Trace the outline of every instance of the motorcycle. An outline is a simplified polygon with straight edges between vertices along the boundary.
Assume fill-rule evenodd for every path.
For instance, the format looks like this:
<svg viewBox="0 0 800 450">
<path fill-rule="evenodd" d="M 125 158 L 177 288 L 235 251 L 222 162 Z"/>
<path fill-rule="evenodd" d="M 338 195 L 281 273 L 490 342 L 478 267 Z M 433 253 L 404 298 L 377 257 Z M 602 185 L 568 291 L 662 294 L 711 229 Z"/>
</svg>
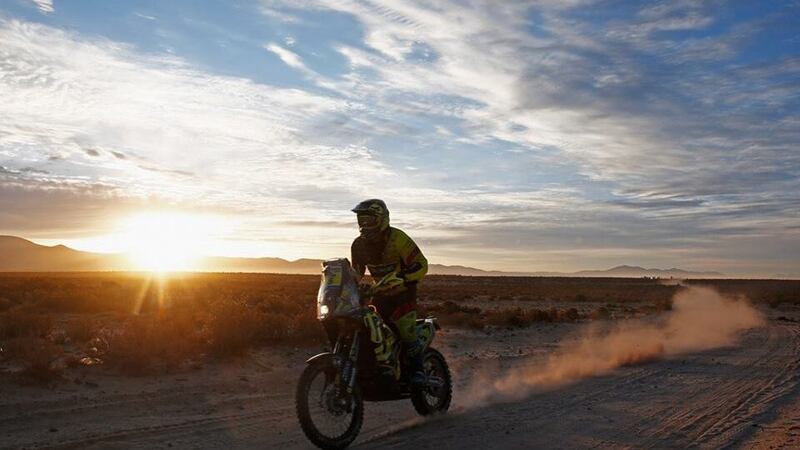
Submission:
<svg viewBox="0 0 800 450">
<path fill-rule="evenodd" d="M 323 261 L 321 282 L 317 298 L 317 316 L 326 333 L 332 349 L 309 358 L 296 388 L 296 411 L 302 430 L 312 443 L 323 449 L 341 449 L 347 447 L 357 437 L 363 422 L 364 402 L 392 401 L 410 399 L 417 413 L 424 416 L 443 413 L 448 410 L 452 396 L 452 381 L 447 363 L 442 354 L 430 346 L 436 332 L 440 328 L 435 318 L 418 319 L 416 325 L 423 356 L 423 364 L 426 381 L 421 385 L 412 385 L 409 381 L 410 375 L 406 369 L 408 358 L 392 324 L 383 321 L 373 306 L 367 304 L 368 297 L 359 287 L 356 274 L 347 258 Z"/>
</svg>

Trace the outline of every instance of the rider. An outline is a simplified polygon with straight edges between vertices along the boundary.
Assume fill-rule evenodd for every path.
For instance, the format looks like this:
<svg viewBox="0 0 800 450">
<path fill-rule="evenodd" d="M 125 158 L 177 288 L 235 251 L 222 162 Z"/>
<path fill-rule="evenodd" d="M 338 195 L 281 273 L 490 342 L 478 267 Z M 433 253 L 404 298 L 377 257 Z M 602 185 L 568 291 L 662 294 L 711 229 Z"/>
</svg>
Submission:
<svg viewBox="0 0 800 450">
<path fill-rule="evenodd" d="M 361 278 L 367 268 L 375 281 L 381 281 L 370 293 L 373 297 L 373 303 L 381 317 L 394 323 L 408 355 L 412 373 L 411 384 L 423 384 L 425 380 L 422 350 L 417 336 L 416 323 L 416 287 L 428 271 L 428 262 L 412 239 L 402 231 L 389 225 L 389 212 L 384 201 L 377 199 L 370 199 L 359 203 L 352 211 L 357 214 L 360 236 L 355 239 L 351 247 L 352 265 Z"/>
</svg>

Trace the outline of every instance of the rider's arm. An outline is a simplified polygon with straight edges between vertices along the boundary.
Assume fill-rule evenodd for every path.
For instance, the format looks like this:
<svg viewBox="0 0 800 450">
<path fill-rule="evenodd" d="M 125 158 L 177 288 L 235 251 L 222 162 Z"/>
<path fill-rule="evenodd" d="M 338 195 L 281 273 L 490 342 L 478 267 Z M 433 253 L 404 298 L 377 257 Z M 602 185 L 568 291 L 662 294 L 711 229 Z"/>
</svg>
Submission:
<svg viewBox="0 0 800 450">
<path fill-rule="evenodd" d="M 363 247 L 358 244 L 361 244 L 357 240 L 352 243 L 351 248 L 351 257 L 352 265 L 358 276 L 358 283 L 363 277 L 366 270 L 366 262 L 364 256 Z"/>
<path fill-rule="evenodd" d="M 420 282 L 428 271 L 428 264 L 427 260 L 419 248 L 413 240 L 404 233 L 400 232 L 397 242 L 398 247 L 398 251 L 403 261 L 403 271 L 402 276 L 406 283 L 416 283 Z"/>
</svg>

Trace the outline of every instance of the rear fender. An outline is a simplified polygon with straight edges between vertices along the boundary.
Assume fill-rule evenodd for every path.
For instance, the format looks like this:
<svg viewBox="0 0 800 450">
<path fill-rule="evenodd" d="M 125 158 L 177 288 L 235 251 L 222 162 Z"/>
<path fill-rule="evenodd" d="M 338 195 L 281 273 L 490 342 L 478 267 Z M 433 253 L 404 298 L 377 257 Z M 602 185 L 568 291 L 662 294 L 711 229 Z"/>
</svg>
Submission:
<svg viewBox="0 0 800 450">
<path fill-rule="evenodd" d="M 423 347 L 426 348 L 430 345 L 434 338 L 436 330 L 440 329 L 438 322 L 435 318 L 417 319 L 417 332 L 418 338 Z"/>
</svg>

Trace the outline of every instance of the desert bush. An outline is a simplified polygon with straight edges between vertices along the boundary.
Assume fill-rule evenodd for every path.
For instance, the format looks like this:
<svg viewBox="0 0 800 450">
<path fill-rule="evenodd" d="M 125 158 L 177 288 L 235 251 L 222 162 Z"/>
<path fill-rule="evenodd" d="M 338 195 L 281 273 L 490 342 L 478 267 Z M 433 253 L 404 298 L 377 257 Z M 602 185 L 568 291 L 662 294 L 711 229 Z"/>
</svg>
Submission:
<svg viewBox="0 0 800 450">
<path fill-rule="evenodd" d="M 538 314 L 539 310 L 534 310 L 529 313 L 518 307 L 516 308 L 497 310 L 493 310 L 487 313 L 485 318 L 485 322 L 490 325 L 496 326 L 519 327 L 523 327 L 528 325 L 535 320 L 538 319 Z"/>
<path fill-rule="evenodd" d="M 477 314 L 462 312 L 457 312 L 443 315 L 439 318 L 441 324 L 446 327 L 466 328 L 473 329 L 483 329 L 486 325 L 483 317 Z"/>
<path fill-rule="evenodd" d="M 82 316 L 73 319 L 66 323 L 65 328 L 66 335 L 75 343 L 80 343 L 89 341 L 95 334 L 98 326 L 95 320 L 92 317 Z"/>
<path fill-rule="evenodd" d="M 213 307 L 208 325 L 211 351 L 218 356 L 228 356 L 239 355 L 243 353 L 257 342 L 257 338 L 265 338 L 265 332 L 275 331 L 279 333 L 275 340 L 280 339 L 288 324 L 275 320 L 273 316 L 268 320 L 265 314 L 241 301 L 231 300 L 233 301 L 220 301 Z M 263 327 L 267 319 L 274 328 L 270 330 Z"/>
<path fill-rule="evenodd" d="M 668 299 L 662 299 L 655 301 L 654 305 L 656 310 L 657 311 L 662 312 L 667 311 L 671 311 L 673 307 L 673 303 L 672 298 Z"/>
<path fill-rule="evenodd" d="M 555 308 L 546 309 L 534 309 L 512 308 L 510 309 L 498 310 L 490 312 L 487 316 L 487 323 L 498 326 L 519 327 L 524 327 L 536 322 L 573 322 L 580 319 L 580 314 L 576 308 L 559 309 Z"/>
<path fill-rule="evenodd" d="M 452 301 L 445 301 L 445 302 L 437 304 L 428 305 L 424 310 L 428 313 L 439 313 L 445 315 L 450 315 L 458 313 L 471 314 L 480 314 L 482 310 L 478 307 L 473 307 L 462 305 Z"/>
<path fill-rule="evenodd" d="M 573 307 L 567 309 L 563 311 L 563 320 L 568 321 L 576 321 L 580 319 L 580 315 L 577 309 Z"/>
<path fill-rule="evenodd" d="M 118 368 L 124 372 L 134 374 L 144 374 L 162 367 L 173 369 L 179 367 L 188 360 L 200 356 L 206 347 L 202 334 L 203 328 L 194 315 L 184 311 L 170 311 L 163 313 L 157 313 L 130 317 L 117 329 L 103 329 L 93 346 L 98 347 L 98 354 L 110 365 Z"/>
<path fill-rule="evenodd" d="M 23 359 L 24 366 L 19 375 L 25 379 L 37 383 L 49 383 L 60 378 L 64 368 L 57 365 L 59 359 L 63 354 L 63 349 L 56 345 L 44 339 L 39 339 L 35 344 L 31 352 L 26 355 Z"/>
<path fill-rule="evenodd" d="M 418 317 L 425 317 L 432 316 L 437 317 L 442 325 L 460 328 L 483 329 L 485 325 L 481 313 L 481 309 L 477 307 L 471 307 L 450 301 L 446 301 L 442 303 L 430 304 L 418 304 Z"/>
<path fill-rule="evenodd" d="M 101 344 L 100 348 L 102 358 L 110 365 L 118 368 L 127 373 L 136 374 L 144 374 L 151 370 L 156 358 L 156 353 L 154 349 L 161 345 L 160 340 L 155 335 L 155 325 L 151 317 L 132 317 L 122 324 L 120 328 L 115 330 L 104 329 L 100 340 Z"/>
<path fill-rule="evenodd" d="M 469 277 L 447 276 L 428 276 L 420 286 L 419 293 L 420 297 L 427 301 L 443 301 L 448 299 L 469 298 L 486 298 L 515 299 L 525 301 L 539 301 L 544 300 L 590 302 L 607 302 L 611 300 L 623 303 L 639 303 L 671 298 L 680 287 L 663 285 L 657 280 L 613 278 L 528 277 Z"/>
<path fill-rule="evenodd" d="M 43 337 L 47 335 L 51 330 L 53 326 L 53 319 L 51 315 L 42 313 L 32 313 L 14 309 L 0 314 L 0 339 L 6 339 L 29 335 Z"/>
<path fill-rule="evenodd" d="M 290 327 L 289 340 L 293 342 L 304 343 L 313 343 L 317 342 L 321 343 L 325 341 L 326 337 L 322 327 L 316 316 L 316 310 L 309 310 L 298 313 L 291 318 Z"/>
<path fill-rule="evenodd" d="M 63 349 L 46 339 L 31 334 L 10 339 L 3 344 L 3 358 L 7 360 L 16 361 L 22 364 L 22 369 L 18 374 L 21 382 L 48 383 L 60 378 L 63 368 L 57 364 L 59 359 L 63 354 Z"/>
<path fill-rule="evenodd" d="M 46 339 L 52 342 L 67 336 L 89 355 L 99 357 L 111 365 L 135 372 L 180 365 L 187 361 L 206 356 L 221 357 L 244 353 L 252 347 L 315 342 L 323 333 L 315 317 L 315 300 L 319 276 L 264 274 L 179 274 L 164 278 L 132 273 L 0 274 L 0 342 L 4 348 L 18 338 Z M 581 316 L 576 309 L 493 308 L 495 300 L 585 302 L 597 302 L 598 309 L 589 315 L 593 318 L 608 318 L 613 311 L 628 311 L 631 307 L 648 312 L 668 308 L 670 298 L 682 287 L 661 285 L 657 280 L 599 278 L 485 277 L 430 276 L 419 286 L 420 316 L 433 315 L 439 318 L 444 326 L 481 329 L 486 326 L 523 327 L 535 322 L 580 320 Z M 744 294 L 755 301 L 797 303 L 800 299 L 800 281 L 726 280 L 705 280 L 686 283 L 711 285 L 727 295 Z M 55 313 L 70 313 L 61 332 L 53 333 Z M 479 301 L 482 308 L 465 304 L 463 299 Z"/>
<path fill-rule="evenodd" d="M 556 322 L 575 321 L 580 319 L 580 314 L 576 308 L 559 309 L 555 308 L 546 309 L 524 308 L 519 307 L 491 309 L 484 311 L 477 307 L 462 305 L 449 301 L 438 304 L 430 304 L 420 305 L 419 310 L 420 316 L 432 315 L 438 318 L 443 326 L 450 326 L 462 328 L 482 329 L 487 326 L 506 327 L 525 327 L 535 322 Z"/>
<path fill-rule="evenodd" d="M 596 309 L 590 314 L 590 318 L 593 320 L 602 320 L 610 318 L 611 314 L 609 310 L 609 309 L 604 306 L 601 306 Z"/>
</svg>

